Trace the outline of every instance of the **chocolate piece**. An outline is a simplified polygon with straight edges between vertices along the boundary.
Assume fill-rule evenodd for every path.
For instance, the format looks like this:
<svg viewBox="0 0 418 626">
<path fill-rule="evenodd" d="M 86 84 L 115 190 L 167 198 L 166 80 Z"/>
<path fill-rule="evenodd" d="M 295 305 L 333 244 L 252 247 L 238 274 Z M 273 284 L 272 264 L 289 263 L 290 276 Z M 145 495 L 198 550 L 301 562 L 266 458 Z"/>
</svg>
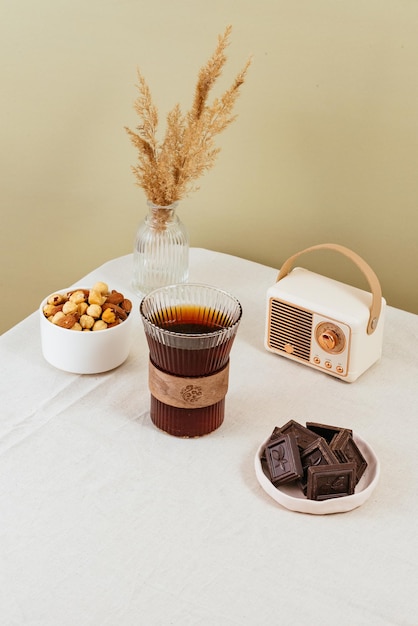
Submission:
<svg viewBox="0 0 418 626">
<path fill-rule="evenodd" d="M 367 468 L 367 462 L 349 432 L 343 430 L 342 432 L 335 436 L 330 445 L 331 450 L 335 453 L 341 463 L 354 462 L 356 469 L 356 485 Z"/>
<path fill-rule="evenodd" d="M 330 465 L 339 463 L 339 460 L 333 452 L 324 438 L 316 436 L 315 440 L 301 453 L 301 460 L 303 472 L 303 475 L 301 479 L 301 487 L 306 495 L 307 481 L 307 471 L 310 466 L 326 465 Z"/>
<path fill-rule="evenodd" d="M 294 436 L 290 434 L 283 434 L 266 445 L 265 451 L 266 461 L 270 476 L 271 482 L 276 485 L 295 480 L 302 476 L 302 468 L 299 451 Z"/>
<path fill-rule="evenodd" d="M 305 427 L 301 424 L 293 420 L 290 420 L 284 425 L 279 429 L 281 433 L 286 434 L 293 434 L 296 440 L 296 442 L 300 450 L 304 450 L 312 443 L 317 439 L 317 435 Z"/>
<path fill-rule="evenodd" d="M 275 440 L 280 437 L 281 437 L 282 434 L 280 428 L 276 426 L 273 430 L 266 444 L 266 446 L 271 442 Z M 262 462 L 266 461 L 265 448 L 262 452 L 260 457 Z"/>
<path fill-rule="evenodd" d="M 355 481 L 355 463 L 336 463 L 338 464 L 315 466 L 309 466 L 307 473 L 307 498 L 318 501 L 351 495 L 354 493 Z"/>
<path fill-rule="evenodd" d="M 302 466 L 305 471 L 310 466 L 314 466 L 326 464 L 335 464 L 339 462 L 339 460 L 323 437 L 316 437 L 316 439 L 303 451 L 301 455 Z"/>
<path fill-rule="evenodd" d="M 276 426 L 273 430 L 268 441 L 268 443 L 272 442 L 281 437 L 283 433 L 282 432 L 280 428 Z"/>
<path fill-rule="evenodd" d="M 312 422 L 306 422 L 306 427 L 313 432 L 322 437 L 330 444 L 333 438 L 337 435 L 343 431 L 348 431 L 352 435 L 352 430 L 335 426 L 323 424 Z"/>
</svg>

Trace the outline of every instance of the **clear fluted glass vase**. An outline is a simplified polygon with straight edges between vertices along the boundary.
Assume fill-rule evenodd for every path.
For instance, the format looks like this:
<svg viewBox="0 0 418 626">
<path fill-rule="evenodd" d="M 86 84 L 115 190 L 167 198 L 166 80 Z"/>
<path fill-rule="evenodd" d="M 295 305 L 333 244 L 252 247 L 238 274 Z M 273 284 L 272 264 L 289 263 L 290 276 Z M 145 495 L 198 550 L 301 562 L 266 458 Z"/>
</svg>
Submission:
<svg viewBox="0 0 418 626">
<path fill-rule="evenodd" d="M 133 289 L 139 294 L 146 294 L 157 288 L 172 284 L 188 282 L 189 257 L 189 237 L 186 229 L 176 213 L 178 203 L 176 202 L 168 206 L 160 206 L 148 201 L 148 214 L 137 232 L 134 249 Z"/>
</svg>

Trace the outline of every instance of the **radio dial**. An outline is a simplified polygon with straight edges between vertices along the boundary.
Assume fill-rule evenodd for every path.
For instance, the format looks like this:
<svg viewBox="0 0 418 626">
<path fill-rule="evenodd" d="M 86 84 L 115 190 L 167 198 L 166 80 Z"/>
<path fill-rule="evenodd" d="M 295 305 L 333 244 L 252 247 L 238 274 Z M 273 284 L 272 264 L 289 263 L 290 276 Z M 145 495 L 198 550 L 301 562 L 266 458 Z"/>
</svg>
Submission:
<svg viewBox="0 0 418 626">
<path fill-rule="evenodd" d="M 336 325 L 326 322 L 325 323 L 319 324 L 316 330 L 316 338 L 318 343 L 323 350 L 329 353 L 339 353 L 344 349 L 345 341 L 345 337 L 343 331 Z"/>
<path fill-rule="evenodd" d="M 325 331 L 320 334 L 319 338 L 319 342 L 320 344 L 325 350 L 330 351 L 334 350 L 336 345 L 337 345 L 338 339 L 336 334 L 331 330 L 327 331 Z"/>
</svg>

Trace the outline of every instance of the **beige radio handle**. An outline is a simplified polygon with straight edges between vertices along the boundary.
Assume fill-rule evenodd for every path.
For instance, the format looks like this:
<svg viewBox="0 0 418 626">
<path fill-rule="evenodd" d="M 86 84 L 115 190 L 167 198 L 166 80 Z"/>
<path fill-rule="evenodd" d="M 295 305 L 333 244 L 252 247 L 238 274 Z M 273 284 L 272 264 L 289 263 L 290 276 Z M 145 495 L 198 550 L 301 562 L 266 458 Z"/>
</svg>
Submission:
<svg viewBox="0 0 418 626">
<path fill-rule="evenodd" d="M 377 326 L 381 310 L 382 302 L 382 293 L 380 283 L 375 273 L 367 263 L 358 255 L 350 249 L 338 244 L 326 243 L 328 244 L 320 244 L 312 246 L 301 251 L 288 258 L 283 264 L 278 275 L 277 282 L 289 274 L 293 266 L 295 260 L 300 256 L 308 252 L 323 249 L 333 250 L 342 254 L 347 257 L 356 264 L 359 269 L 363 272 L 369 284 L 372 295 L 372 303 L 371 303 L 369 320 L 367 328 L 367 333 L 372 334 Z"/>
</svg>

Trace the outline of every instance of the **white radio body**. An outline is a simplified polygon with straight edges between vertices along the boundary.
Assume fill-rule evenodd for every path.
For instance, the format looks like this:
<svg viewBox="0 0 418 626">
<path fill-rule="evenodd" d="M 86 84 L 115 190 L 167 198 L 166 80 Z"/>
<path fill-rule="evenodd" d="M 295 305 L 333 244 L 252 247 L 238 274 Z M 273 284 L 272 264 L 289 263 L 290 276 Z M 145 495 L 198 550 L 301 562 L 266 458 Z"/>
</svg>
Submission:
<svg viewBox="0 0 418 626">
<path fill-rule="evenodd" d="M 267 350 L 324 372 L 347 382 L 353 382 L 366 370 L 381 357 L 383 337 L 384 315 L 386 303 L 379 292 L 380 285 L 372 282 L 373 294 L 315 273 L 303 268 L 298 267 L 286 273 L 267 291 L 267 314 L 265 338 L 265 346 Z M 324 244 L 307 250 L 323 247 L 331 247 L 344 253 L 348 250 L 334 244 Z M 352 259 L 354 254 L 349 250 Z"/>
</svg>

